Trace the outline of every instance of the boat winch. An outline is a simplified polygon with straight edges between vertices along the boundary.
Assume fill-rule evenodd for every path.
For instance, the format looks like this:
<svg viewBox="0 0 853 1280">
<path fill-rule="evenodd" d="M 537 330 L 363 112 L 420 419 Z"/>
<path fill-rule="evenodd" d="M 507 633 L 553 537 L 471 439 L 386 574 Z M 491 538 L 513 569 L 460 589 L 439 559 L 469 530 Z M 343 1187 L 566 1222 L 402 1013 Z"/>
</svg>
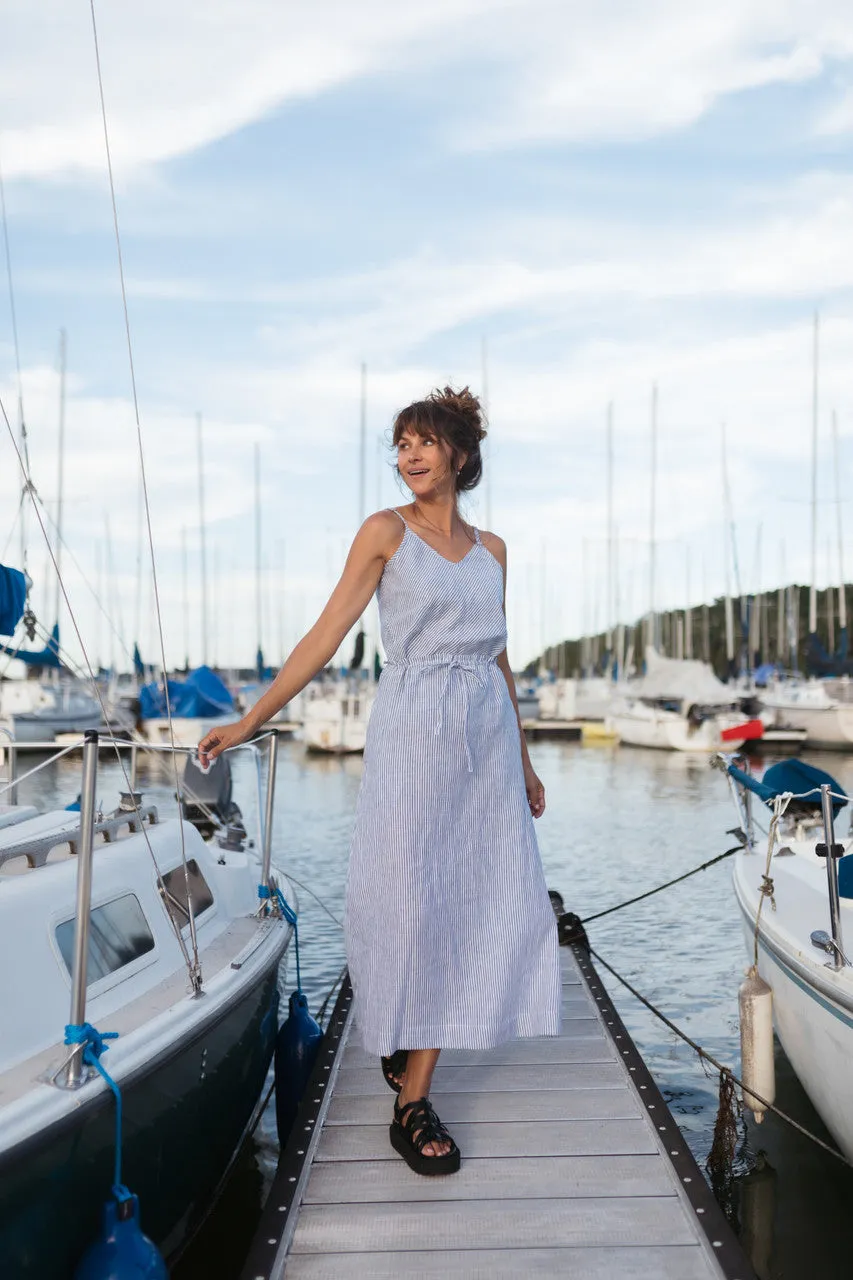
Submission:
<svg viewBox="0 0 853 1280">
<path fill-rule="evenodd" d="M 743 1102 L 753 1113 L 756 1123 L 762 1122 L 768 1105 L 775 1101 L 775 1076 L 772 989 L 759 974 L 755 966 L 751 966 L 738 992 L 740 1028 L 742 1077 L 744 1085 Z"/>
</svg>

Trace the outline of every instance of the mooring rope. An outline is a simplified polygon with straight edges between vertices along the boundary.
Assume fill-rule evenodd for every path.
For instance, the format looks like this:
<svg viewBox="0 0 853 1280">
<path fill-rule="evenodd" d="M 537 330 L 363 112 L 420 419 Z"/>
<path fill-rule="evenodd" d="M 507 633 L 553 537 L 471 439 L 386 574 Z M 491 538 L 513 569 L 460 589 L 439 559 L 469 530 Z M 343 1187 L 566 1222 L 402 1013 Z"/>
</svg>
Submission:
<svg viewBox="0 0 853 1280">
<path fill-rule="evenodd" d="M 767 1110 L 776 1115 L 790 1126 L 847 1166 L 853 1168 L 853 1163 L 834 1147 L 827 1143 L 773 1103 L 764 1098 L 751 1086 L 747 1086 L 729 1067 L 722 1063 L 672 1021 L 590 946 L 589 953 L 645 1007 L 671 1031 L 691 1048 L 702 1060 L 707 1062 L 719 1072 L 727 1075 L 735 1085 L 756 1099 Z"/>
<path fill-rule="evenodd" d="M 744 847 L 743 841 L 740 844 L 729 849 L 711 859 L 679 876 L 641 894 L 635 896 L 614 906 L 581 919 L 580 924 L 586 924 L 602 918 L 654 895 L 699 873 L 732 856 Z"/>
</svg>

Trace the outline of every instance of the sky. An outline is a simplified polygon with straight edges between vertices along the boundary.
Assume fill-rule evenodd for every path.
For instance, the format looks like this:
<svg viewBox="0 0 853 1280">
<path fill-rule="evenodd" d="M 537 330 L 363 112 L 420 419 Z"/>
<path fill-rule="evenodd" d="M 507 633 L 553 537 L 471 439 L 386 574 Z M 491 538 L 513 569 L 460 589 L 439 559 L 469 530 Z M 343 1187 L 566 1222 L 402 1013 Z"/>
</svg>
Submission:
<svg viewBox="0 0 853 1280">
<path fill-rule="evenodd" d="M 851 578 L 853 423 L 853 19 L 848 0 L 721 0 L 712 7 L 655 0 L 434 0 L 290 3 L 279 0 L 114 0 L 95 8 L 167 660 L 250 665 L 257 645 L 254 453 L 260 457 L 262 642 L 276 663 L 319 614 L 359 523 L 360 370 L 366 364 L 368 510 L 405 502 L 387 442 L 394 411 L 439 384 L 469 385 L 488 402 L 487 482 L 466 500 L 465 515 L 508 541 L 510 660 L 521 667 L 546 643 L 637 617 L 649 608 L 652 386 L 657 386 L 656 607 L 682 607 L 722 593 L 728 576 L 746 592 L 809 579 L 814 317 L 819 312 L 817 583 L 839 578 L 838 514 L 845 526 L 846 577 Z M 150 661 L 157 649 L 148 551 L 139 570 L 139 455 L 88 0 L 6 0 L 0 44 L 0 146 L 17 337 L 6 278 L 0 273 L 0 397 L 15 432 L 22 399 L 33 481 L 49 521 L 58 513 L 59 329 L 67 331 L 63 573 L 81 640 L 62 611 L 68 653 L 123 663 L 136 638 Z M 9 434 L 0 417 L 0 561 L 20 565 L 20 471 Z M 33 514 L 26 519 L 27 564 L 39 619 L 52 626 L 56 582 Z M 201 414 L 208 588 L 202 605 L 197 414 Z M 608 578 L 607 417 L 612 404 L 614 572 Z M 736 557 L 727 555 L 721 438 L 724 423 Z"/>
</svg>

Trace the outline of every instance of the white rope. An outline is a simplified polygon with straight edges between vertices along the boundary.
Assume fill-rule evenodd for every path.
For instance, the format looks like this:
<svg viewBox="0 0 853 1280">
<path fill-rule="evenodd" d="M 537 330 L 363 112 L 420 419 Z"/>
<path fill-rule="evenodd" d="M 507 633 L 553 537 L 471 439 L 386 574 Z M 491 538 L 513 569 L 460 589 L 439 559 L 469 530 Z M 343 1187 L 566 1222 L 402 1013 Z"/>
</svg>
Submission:
<svg viewBox="0 0 853 1280">
<path fill-rule="evenodd" d="M 769 897 L 772 909 L 776 910 L 773 881 L 770 875 L 771 862 L 778 837 L 778 826 L 793 797 L 790 793 L 774 797 L 773 816 L 769 827 L 766 859 L 762 882 L 759 888 L 759 900 L 754 929 L 754 966 L 757 973 L 759 946 L 760 921 L 764 903 Z"/>
<path fill-rule="evenodd" d="M 164 696 L 171 743 L 174 748 L 174 728 L 166 674 L 167 668 L 156 562 L 135 370 L 115 188 L 94 0 L 90 0 L 93 40 L 114 230 L 136 430 L 139 463 L 152 575 L 152 582 L 163 678 Z M 181 850 L 185 881 L 194 970 L 191 975 L 195 991 L 201 990 L 201 970 L 183 826 L 181 821 Z M 175 783 L 178 800 L 182 801 L 181 783 L 175 756 Z"/>
</svg>

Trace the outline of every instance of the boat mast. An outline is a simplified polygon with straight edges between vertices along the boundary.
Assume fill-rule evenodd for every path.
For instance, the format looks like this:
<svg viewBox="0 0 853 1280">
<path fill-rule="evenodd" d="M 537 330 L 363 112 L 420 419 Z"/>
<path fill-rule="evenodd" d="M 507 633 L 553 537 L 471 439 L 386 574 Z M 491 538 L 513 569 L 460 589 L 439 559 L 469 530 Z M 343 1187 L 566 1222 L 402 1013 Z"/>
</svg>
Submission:
<svg viewBox="0 0 853 1280">
<path fill-rule="evenodd" d="M 725 602 L 724 600 L 727 674 L 732 676 L 734 669 L 734 640 L 733 607 L 731 592 L 731 572 L 732 538 L 731 509 L 727 467 L 726 442 L 726 428 L 723 422 L 721 430 L 722 466 L 725 522 L 724 535 L 725 584 Z"/>
<path fill-rule="evenodd" d="M 776 662 L 784 665 L 786 648 L 785 637 L 785 585 L 780 585 L 777 596 L 777 631 Z M 780 544 L 780 583 L 785 584 L 785 554 L 784 539 Z"/>
<path fill-rule="evenodd" d="M 837 414 L 833 409 L 832 420 L 837 526 L 839 587 L 838 593 L 839 645 L 839 654 L 842 660 L 846 658 L 848 645 L 845 582 L 843 563 L 843 540 L 839 448 Z"/>
<path fill-rule="evenodd" d="M 20 560 L 21 570 L 27 575 L 27 533 L 28 501 L 31 484 L 27 434 L 24 413 L 22 380 L 16 306 L 12 271 L 8 224 L 2 168 L 0 170 L 0 213 L 2 221 L 11 323 L 15 358 L 18 400 L 17 406 L 18 412 L 19 447 L 23 465 L 24 477 L 20 507 Z"/>
<path fill-rule="evenodd" d="M 710 606 L 708 602 L 707 577 L 707 564 L 703 554 L 702 567 L 702 580 L 703 586 L 702 593 L 704 602 L 702 609 L 702 655 L 705 662 L 710 664 L 711 660 L 710 627 Z"/>
<path fill-rule="evenodd" d="M 255 441 L 254 450 L 254 494 L 255 516 L 255 576 L 256 598 L 256 658 L 258 679 L 263 679 L 262 620 L 261 551 L 262 532 L 261 527 L 260 474 L 260 455 L 259 444 Z"/>
<path fill-rule="evenodd" d="M 814 314 L 813 329 L 813 378 L 812 401 L 812 468 L 811 491 L 811 579 L 809 601 L 809 634 L 813 636 L 817 630 L 817 605 L 816 590 L 817 568 L 817 466 L 818 444 L 818 368 L 819 346 L 819 316 L 817 310 Z"/>
<path fill-rule="evenodd" d="M 606 639 L 605 646 L 611 673 L 614 665 L 613 642 L 614 607 L 614 565 L 613 492 L 613 401 L 607 407 L 606 436 L 607 464 L 606 473 L 607 509 L 607 587 L 605 624 L 606 628 Z"/>
<path fill-rule="evenodd" d="M 827 619 L 827 650 L 830 655 L 834 655 L 835 649 L 834 618 L 834 604 L 831 586 L 832 572 L 832 560 L 831 541 L 827 537 L 826 548 L 827 580 L 828 584 L 825 595 Z"/>
<path fill-rule="evenodd" d="M 196 418 L 199 518 L 201 584 L 201 663 L 207 666 L 208 642 L 206 548 L 203 459 L 202 414 L 198 411 Z"/>
<path fill-rule="evenodd" d="M 481 341 L 481 407 L 483 417 L 488 421 L 489 403 L 488 374 L 488 348 L 487 337 L 483 335 Z M 492 497 L 491 474 L 491 444 L 487 447 L 488 461 L 484 468 L 485 492 L 485 524 L 487 530 L 491 530 Z"/>
<path fill-rule="evenodd" d="M 760 590 L 761 568 L 762 524 L 758 523 L 756 541 L 755 586 L 749 620 L 749 666 L 760 665 L 762 660 L 761 654 L 762 648 L 762 595 Z"/>
<path fill-rule="evenodd" d="M 360 458 L 359 481 L 359 524 L 363 523 L 366 518 L 366 414 L 367 392 L 367 365 L 362 362 L 361 367 L 360 418 Z"/>
<path fill-rule="evenodd" d="M 185 658 L 185 670 L 189 671 L 189 633 L 190 629 L 189 612 L 188 587 L 187 540 L 187 533 L 186 526 L 182 526 L 181 533 L 182 594 L 184 640 Z"/>
<path fill-rule="evenodd" d="M 649 615 L 648 642 L 652 648 L 658 649 L 657 623 L 655 609 L 656 533 L 656 485 L 657 463 L 657 430 L 658 396 L 657 383 L 652 386 L 651 411 L 651 491 L 650 514 L 650 533 L 649 537 L 650 549 L 649 574 Z"/>
<path fill-rule="evenodd" d="M 690 551 L 689 546 L 686 549 L 686 604 L 684 617 L 685 623 L 685 656 L 688 660 L 693 658 L 693 615 L 690 603 Z"/>
<path fill-rule="evenodd" d="M 61 590 L 61 579 L 64 477 L 65 398 L 66 394 L 66 357 L 67 347 L 65 330 L 61 328 L 59 338 L 59 397 L 57 506 L 55 540 L 56 582 L 55 591 L 54 622 L 59 625 L 62 595 Z"/>
</svg>

